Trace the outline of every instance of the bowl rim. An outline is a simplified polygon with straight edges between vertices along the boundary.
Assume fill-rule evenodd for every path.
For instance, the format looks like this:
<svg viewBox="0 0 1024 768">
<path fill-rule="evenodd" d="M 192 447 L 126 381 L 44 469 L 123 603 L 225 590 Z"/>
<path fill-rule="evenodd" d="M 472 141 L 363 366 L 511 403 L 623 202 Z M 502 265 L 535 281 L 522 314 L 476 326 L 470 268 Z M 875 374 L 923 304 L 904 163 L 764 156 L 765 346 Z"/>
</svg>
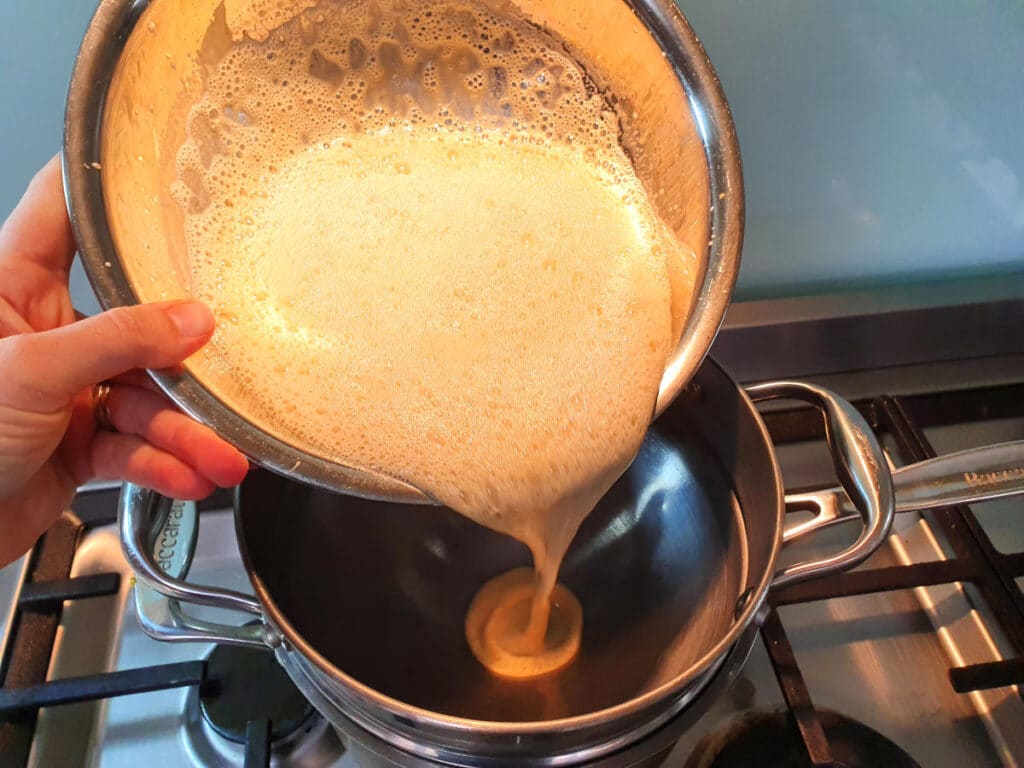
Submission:
<svg viewBox="0 0 1024 768">
<path fill-rule="evenodd" d="M 671 0 L 622 0 L 633 10 L 663 51 L 686 92 L 707 162 L 709 180 L 710 236 L 703 281 L 681 335 L 682 340 L 662 378 L 654 415 L 661 413 L 700 367 L 725 317 L 739 269 L 744 227 L 743 177 L 738 142 L 732 117 L 718 78 L 696 34 Z M 102 0 L 82 40 L 70 82 L 66 105 L 62 162 L 66 203 L 85 272 L 103 310 L 140 303 L 124 271 L 108 225 L 102 179 L 101 146 L 106 97 L 129 37 L 153 0 Z M 373 499 L 413 503 L 433 503 L 425 493 L 398 478 L 325 459 L 295 447 L 235 411 L 183 367 L 149 372 L 160 389 L 184 412 L 207 425 L 262 467 L 320 488 Z"/>
</svg>

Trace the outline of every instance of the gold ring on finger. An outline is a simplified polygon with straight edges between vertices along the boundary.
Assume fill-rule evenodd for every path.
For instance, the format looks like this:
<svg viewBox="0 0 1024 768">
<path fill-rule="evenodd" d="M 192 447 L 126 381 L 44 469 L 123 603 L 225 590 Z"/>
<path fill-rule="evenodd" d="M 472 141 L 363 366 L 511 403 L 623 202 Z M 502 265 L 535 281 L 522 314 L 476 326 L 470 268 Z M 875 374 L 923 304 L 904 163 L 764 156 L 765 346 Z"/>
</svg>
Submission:
<svg viewBox="0 0 1024 768">
<path fill-rule="evenodd" d="M 112 387 L 111 383 L 105 381 L 96 385 L 94 397 L 94 411 L 96 423 L 98 428 L 106 431 L 117 431 L 112 421 L 109 407 L 109 399 Z"/>
</svg>

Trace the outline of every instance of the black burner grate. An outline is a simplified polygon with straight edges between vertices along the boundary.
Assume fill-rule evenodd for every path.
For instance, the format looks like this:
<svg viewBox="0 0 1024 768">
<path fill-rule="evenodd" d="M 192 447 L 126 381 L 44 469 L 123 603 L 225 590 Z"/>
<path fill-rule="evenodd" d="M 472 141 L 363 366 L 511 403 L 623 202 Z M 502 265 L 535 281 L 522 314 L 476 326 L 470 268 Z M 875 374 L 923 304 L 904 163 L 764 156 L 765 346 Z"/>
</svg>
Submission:
<svg viewBox="0 0 1024 768">
<path fill-rule="evenodd" d="M 99 574 L 70 578 L 71 567 L 79 540 L 88 528 L 115 522 L 118 491 L 105 490 L 80 495 L 75 501 L 74 514 L 66 513 L 39 541 L 31 554 L 26 578 L 21 586 L 6 645 L 0 654 L 0 768 L 23 768 L 27 765 L 40 708 L 75 703 L 201 683 L 205 675 L 205 661 L 196 661 L 162 665 L 50 681 L 46 680 L 64 601 L 85 599 L 115 594 L 119 591 L 121 579 L 119 573 Z M 255 742 L 247 747 L 246 766 L 269 766 L 269 751 L 259 737 L 261 731 L 257 728 Z M 231 504 L 231 496 L 220 493 L 203 502 L 201 508 L 222 508 Z"/>
<path fill-rule="evenodd" d="M 761 632 L 779 684 L 813 767 L 836 766 L 831 749 L 776 608 L 785 605 L 872 593 L 959 582 L 974 584 L 1019 657 L 1003 661 L 952 668 L 949 673 L 952 686 L 959 693 L 1024 683 L 1024 598 L 1014 579 L 1024 574 L 1024 553 L 1003 554 L 997 551 L 970 508 L 963 505 L 934 510 L 931 518 L 940 528 L 954 551 L 953 559 L 855 571 L 783 589 L 770 596 L 771 608 Z M 1003 418 L 1024 418 L 1024 383 L 999 387 L 904 397 L 885 396 L 856 405 L 877 433 L 892 436 L 901 460 L 910 463 L 937 456 L 923 432 L 926 427 Z M 766 413 L 765 420 L 776 444 L 824 437 L 819 415 L 807 409 Z"/>
</svg>

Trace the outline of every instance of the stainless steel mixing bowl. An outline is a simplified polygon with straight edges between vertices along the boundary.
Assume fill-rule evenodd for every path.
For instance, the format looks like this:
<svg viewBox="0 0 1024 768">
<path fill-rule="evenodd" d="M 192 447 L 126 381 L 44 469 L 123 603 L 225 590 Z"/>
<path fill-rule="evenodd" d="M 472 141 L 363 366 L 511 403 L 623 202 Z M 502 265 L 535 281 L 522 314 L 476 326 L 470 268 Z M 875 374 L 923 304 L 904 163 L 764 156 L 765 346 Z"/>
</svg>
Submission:
<svg viewBox="0 0 1024 768">
<path fill-rule="evenodd" d="M 65 126 L 64 171 L 69 208 L 83 263 L 101 304 L 106 308 L 187 296 L 190 282 L 181 211 L 171 196 L 177 150 L 184 141 L 188 113 L 204 88 L 201 61 L 212 41 L 223 39 L 225 7 L 283 4 L 257 0 L 141 0 L 102 0 L 85 36 L 70 85 Z M 660 215 L 698 255 L 701 269 L 694 298 L 678 346 L 663 375 L 657 406 L 659 414 L 699 368 L 724 317 L 738 269 L 743 227 L 743 196 L 739 152 L 731 117 L 715 73 L 694 32 L 669 0 L 479 0 L 539 24 L 588 67 L 587 73 L 620 117 L 623 143 Z M 427 501 L 418 489 L 376 472 L 343 466 L 281 439 L 270 426 L 257 424 L 226 382 L 201 381 L 187 370 L 153 372 L 158 383 L 182 409 L 209 425 L 261 465 L 310 484 L 372 498 L 411 502 Z"/>
</svg>

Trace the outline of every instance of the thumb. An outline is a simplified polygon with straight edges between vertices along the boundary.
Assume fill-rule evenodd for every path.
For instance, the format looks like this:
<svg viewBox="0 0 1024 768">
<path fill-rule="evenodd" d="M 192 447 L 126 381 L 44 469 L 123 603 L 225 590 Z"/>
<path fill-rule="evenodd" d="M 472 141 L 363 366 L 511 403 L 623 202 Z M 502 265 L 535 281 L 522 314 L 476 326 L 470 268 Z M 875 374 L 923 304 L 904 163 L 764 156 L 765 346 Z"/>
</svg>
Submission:
<svg viewBox="0 0 1024 768">
<path fill-rule="evenodd" d="M 61 407 L 81 390 L 134 368 L 167 368 L 178 364 L 204 345 L 213 333 L 214 316 L 204 304 L 194 301 L 178 301 L 117 308 L 53 330 L 10 337 L 3 342 L 14 342 L 14 349 L 7 350 L 14 358 L 14 365 L 6 369 L 19 372 L 17 376 L 33 394 L 34 402 L 25 405 L 33 410 Z"/>
</svg>

